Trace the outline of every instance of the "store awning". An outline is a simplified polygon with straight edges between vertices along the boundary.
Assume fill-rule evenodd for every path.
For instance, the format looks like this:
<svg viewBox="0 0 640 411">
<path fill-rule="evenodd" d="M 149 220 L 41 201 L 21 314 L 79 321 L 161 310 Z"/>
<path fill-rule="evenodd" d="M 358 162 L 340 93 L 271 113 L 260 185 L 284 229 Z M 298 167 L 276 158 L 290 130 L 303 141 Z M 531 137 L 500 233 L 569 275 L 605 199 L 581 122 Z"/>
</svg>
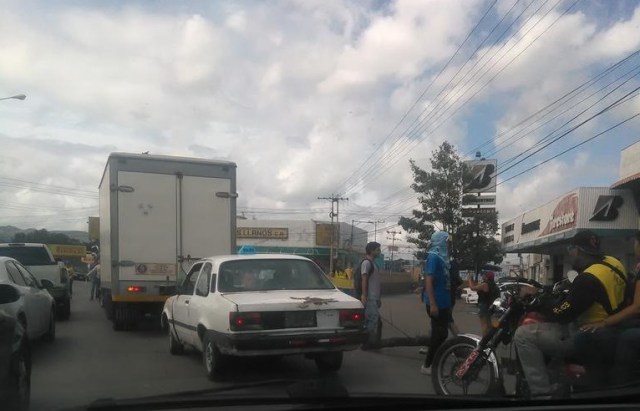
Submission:
<svg viewBox="0 0 640 411">
<path fill-rule="evenodd" d="M 509 246 L 503 246 L 504 253 L 527 253 L 553 255 L 554 254 L 562 254 L 566 251 L 564 249 L 574 235 L 580 231 L 584 231 L 584 229 L 574 229 L 555 235 L 549 236 L 544 238 Z M 634 236 L 637 230 L 633 229 L 597 229 L 591 230 L 602 238 L 623 237 Z"/>
</svg>

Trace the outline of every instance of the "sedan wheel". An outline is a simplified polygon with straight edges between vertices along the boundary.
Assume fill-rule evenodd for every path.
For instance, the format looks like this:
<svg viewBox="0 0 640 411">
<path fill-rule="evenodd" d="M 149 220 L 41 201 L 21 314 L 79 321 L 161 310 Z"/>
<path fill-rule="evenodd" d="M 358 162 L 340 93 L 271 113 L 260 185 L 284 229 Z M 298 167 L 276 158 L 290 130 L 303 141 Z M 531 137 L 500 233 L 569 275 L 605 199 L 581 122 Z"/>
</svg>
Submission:
<svg viewBox="0 0 640 411">
<path fill-rule="evenodd" d="M 169 328 L 168 332 L 169 338 L 169 350 L 172 355 L 179 355 L 183 353 L 184 351 L 184 346 L 178 341 L 170 327 Z"/>
<path fill-rule="evenodd" d="M 17 353 L 12 361 L 11 370 L 11 374 L 9 383 L 8 404 L 8 409 L 21 411 L 25 411 L 29 409 L 30 395 L 31 381 L 29 359 L 29 353 L 28 348 L 23 345 Z"/>
<path fill-rule="evenodd" d="M 224 368 L 226 358 L 221 354 L 214 341 L 206 334 L 203 340 L 203 360 L 207 377 L 213 381 L 219 380 Z"/>
<path fill-rule="evenodd" d="M 49 323 L 49 327 L 47 332 L 43 337 L 44 341 L 48 342 L 52 342 L 55 340 L 56 330 L 56 313 L 55 308 L 51 310 Z"/>
</svg>

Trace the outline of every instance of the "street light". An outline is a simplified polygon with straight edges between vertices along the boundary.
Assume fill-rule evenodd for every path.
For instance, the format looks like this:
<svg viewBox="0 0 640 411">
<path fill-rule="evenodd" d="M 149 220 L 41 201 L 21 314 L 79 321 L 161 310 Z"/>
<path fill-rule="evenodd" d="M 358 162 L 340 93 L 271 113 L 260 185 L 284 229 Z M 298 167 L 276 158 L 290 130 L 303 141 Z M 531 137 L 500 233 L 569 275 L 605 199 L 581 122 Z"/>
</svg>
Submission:
<svg viewBox="0 0 640 411">
<path fill-rule="evenodd" d="M 20 95 L 15 95 L 10 97 L 0 98 L 0 100 L 15 99 L 20 100 L 24 100 L 26 99 L 26 95 L 22 94 L 18 94 Z"/>
</svg>

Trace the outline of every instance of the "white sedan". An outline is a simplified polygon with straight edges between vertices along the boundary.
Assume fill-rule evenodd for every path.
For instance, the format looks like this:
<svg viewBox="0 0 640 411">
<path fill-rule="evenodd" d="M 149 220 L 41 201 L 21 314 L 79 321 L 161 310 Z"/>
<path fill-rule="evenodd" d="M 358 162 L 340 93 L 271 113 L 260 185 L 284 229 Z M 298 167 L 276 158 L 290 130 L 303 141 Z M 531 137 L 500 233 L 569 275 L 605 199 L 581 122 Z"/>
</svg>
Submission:
<svg viewBox="0 0 640 411">
<path fill-rule="evenodd" d="M 212 379 L 219 377 L 231 356 L 252 356 L 304 354 L 308 358 L 314 359 L 320 371 L 336 371 L 341 367 L 344 351 L 357 349 L 364 340 L 364 310 L 360 301 L 338 290 L 316 264 L 307 258 L 291 255 L 231 255 L 211 257 L 201 260 L 192 266 L 179 289 L 179 294 L 168 299 L 165 304 L 162 317 L 162 326 L 168 329 L 170 353 L 179 355 L 185 346 L 190 346 L 203 353 L 203 360 L 207 376 Z"/>
<path fill-rule="evenodd" d="M 464 288 L 462 294 L 462 298 L 464 298 L 465 302 L 469 304 L 477 304 L 478 302 L 478 295 L 476 291 L 471 290 L 471 288 Z"/>
<path fill-rule="evenodd" d="M 54 341 L 56 326 L 55 322 L 56 314 L 56 305 L 54 299 L 40 282 L 18 261 L 9 257 L 0 257 L 0 291 L 6 304 L 1 304 L 0 308 L 8 315 L 18 320 L 26 330 L 30 341 L 41 337 L 47 341 Z M 42 280 L 48 286 L 53 286 L 53 283 Z"/>
</svg>

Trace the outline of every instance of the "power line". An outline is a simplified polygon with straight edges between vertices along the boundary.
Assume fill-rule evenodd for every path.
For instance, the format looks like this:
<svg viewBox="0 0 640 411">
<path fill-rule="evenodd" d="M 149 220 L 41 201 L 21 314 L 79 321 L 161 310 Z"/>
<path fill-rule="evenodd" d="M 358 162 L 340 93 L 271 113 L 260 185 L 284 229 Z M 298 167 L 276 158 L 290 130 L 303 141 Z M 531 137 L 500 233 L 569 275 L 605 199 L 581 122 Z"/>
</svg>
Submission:
<svg viewBox="0 0 640 411">
<path fill-rule="evenodd" d="M 497 174 L 502 174 L 508 171 L 529 158 L 541 151 L 547 147 L 563 138 L 567 135 L 599 116 L 614 108 L 620 104 L 630 100 L 630 96 L 640 90 L 640 86 L 634 89 L 606 107 L 583 121 L 572 127 L 568 130 L 552 140 L 548 142 L 544 145 L 524 158 L 511 165 Z"/>
<path fill-rule="evenodd" d="M 497 183 L 497 185 L 500 185 L 518 177 L 540 166 L 577 148 L 614 129 L 640 116 L 640 112 L 637 113 L 597 134 L 579 143 L 574 145 L 551 157 L 541 162 L 530 167 L 523 171 Z"/>
<path fill-rule="evenodd" d="M 619 61 L 610 66 L 606 69 L 558 98 L 548 105 L 536 111 L 520 121 L 509 129 L 497 134 L 495 138 L 490 138 L 486 140 L 481 144 L 470 150 L 465 154 L 470 155 L 477 151 L 482 149 L 487 145 L 495 141 L 498 145 L 497 140 L 538 115 L 564 100 L 573 94 L 584 88 L 579 94 L 608 74 L 612 72 L 629 60 L 640 53 L 640 48 Z M 503 144 L 505 142 L 500 142 L 499 144 Z"/>
<path fill-rule="evenodd" d="M 460 105 L 445 119 L 426 132 L 425 131 L 425 136 L 410 143 L 406 143 L 404 151 L 400 151 L 397 157 L 405 153 L 410 149 L 422 141 L 431 133 L 441 126 L 443 124 L 489 84 L 518 58 L 525 51 L 552 27 L 556 24 L 558 20 L 572 9 L 575 5 L 577 0 L 573 4 L 560 15 L 548 26 L 526 46 L 507 63 L 483 85 L 472 95 L 468 98 Z M 387 169 L 395 165 L 400 158 L 396 158 L 397 159 L 386 163 L 384 167 L 380 167 L 375 170 L 370 169 L 369 174 L 362 177 L 363 182 L 366 179 L 373 180 L 376 178 Z M 529 31 L 543 20 L 546 14 L 537 21 Z M 398 153 L 399 148 L 397 146 L 391 153 Z M 454 106 L 452 104 L 445 112 L 450 110 Z M 512 48 L 516 45 L 521 42 L 517 42 Z M 484 75 L 479 78 L 484 78 Z"/>
<path fill-rule="evenodd" d="M 372 157 L 374 153 L 383 146 L 383 145 L 404 121 L 410 113 L 428 92 L 431 88 L 431 87 L 440 76 L 446 69 L 452 61 L 469 39 L 474 31 L 476 30 L 497 2 L 497 0 L 494 1 L 487 9 L 481 18 L 467 35 L 463 41 L 442 68 L 416 100 L 404 114 L 399 121 L 387 135 L 374 151 L 369 156 L 346 180 L 339 184 L 338 188 L 345 186 L 350 179 L 355 176 Z"/>
</svg>

